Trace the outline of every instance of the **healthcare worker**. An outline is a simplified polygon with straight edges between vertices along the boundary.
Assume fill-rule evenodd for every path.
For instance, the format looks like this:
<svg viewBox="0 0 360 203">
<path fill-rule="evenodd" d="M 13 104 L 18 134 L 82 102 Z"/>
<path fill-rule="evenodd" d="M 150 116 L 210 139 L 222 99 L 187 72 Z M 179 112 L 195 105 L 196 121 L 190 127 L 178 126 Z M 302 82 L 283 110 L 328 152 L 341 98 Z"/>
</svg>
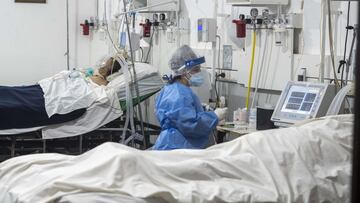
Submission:
<svg viewBox="0 0 360 203">
<path fill-rule="evenodd" d="M 185 45 L 176 50 L 168 63 L 172 71 L 172 74 L 169 79 L 169 83 L 163 88 L 156 100 L 156 107 L 155 105 L 156 116 L 160 123 L 162 131 L 153 147 L 154 150 L 192 149 L 200 149 L 205 148 L 208 144 L 210 135 L 220 121 L 224 119 L 226 114 L 226 109 L 218 109 L 214 111 L 204 111 L 199 99 L 190 88 L 192 86 L 201 86 L 204 80 L 204 79 L 201 73 L 200 64 L 204 63 L 205 61 L 204 57 L 198 58 L 192 49 L 189 46 Z"/>
</svg>

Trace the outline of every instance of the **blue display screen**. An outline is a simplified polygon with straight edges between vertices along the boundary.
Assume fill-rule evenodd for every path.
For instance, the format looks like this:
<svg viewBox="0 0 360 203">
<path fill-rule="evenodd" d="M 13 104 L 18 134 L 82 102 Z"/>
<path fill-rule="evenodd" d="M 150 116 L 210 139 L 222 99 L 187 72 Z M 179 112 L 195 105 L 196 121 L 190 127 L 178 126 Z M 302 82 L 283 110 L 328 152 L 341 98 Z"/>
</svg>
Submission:
<svg viewBox="0 0 360 203">
<path fill-rule="evenodd" d="M 203 29 L 202 25 L 198 25 L 198 31 L 202 31 Z"/>
</svg>

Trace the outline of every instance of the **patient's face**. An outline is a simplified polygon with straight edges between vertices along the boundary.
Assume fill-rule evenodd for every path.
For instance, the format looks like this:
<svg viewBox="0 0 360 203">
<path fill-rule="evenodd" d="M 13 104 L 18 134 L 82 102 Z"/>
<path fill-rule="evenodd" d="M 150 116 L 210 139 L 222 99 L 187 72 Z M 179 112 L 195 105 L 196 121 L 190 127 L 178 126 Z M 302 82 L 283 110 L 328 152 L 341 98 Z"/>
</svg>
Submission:
<svg viewBox="0 0 360 203">
<path fill-rule="evenodd" d="M 105 77 L 111 74 L 111 70 L 113 62 L 113 59 L 111 58 L 107 60 L 104 66 L 100 67 L 98 71 L 100 72 L 98 73 Z"/>
</svg>

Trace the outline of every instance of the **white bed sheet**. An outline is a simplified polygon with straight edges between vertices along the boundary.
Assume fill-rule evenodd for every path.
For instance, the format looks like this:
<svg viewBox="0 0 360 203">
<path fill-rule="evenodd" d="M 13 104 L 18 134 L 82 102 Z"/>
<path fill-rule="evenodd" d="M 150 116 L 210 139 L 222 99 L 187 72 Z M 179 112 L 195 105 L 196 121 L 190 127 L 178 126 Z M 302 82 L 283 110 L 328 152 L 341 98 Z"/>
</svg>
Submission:
<svg viewBox="0 0 360 203">
<path fill-rule="evenodd" d="M 51 77 L 38 81 L 44 93 L 45 105 L 46 111 L 49 117 L 55 114 L 66 114 L 78 109 L 86 108 L 96 102 L 106 102 L 107 98 L 103 89 L 113 89 L 119 94 L 125 91 L 125 81 L 124 74 L 122 74 L 113 79 L 107 86 L 99 86 L 87 80 L 81 72 L 65 71 L 61 71 L 61 72 Z M 151 75 L 158 75 L 157 70 L 152 65 L 144 63 L 135 63 L 136 75 L 137 82 Z M 74 73 L 78 74 L 78 77 L 71 77 Z M 157 80 L 155 84 L 159 84 Z M 118 98 L 122 100 L 122 97 Z"/>
<path fill-rule="evenodd" d="M 89 198 L 97 199 L 99 194 L 105 194 L 109 198 L 113 193 L 115 200 L 118 194 L 143 199 L 154 198 L 169 202 L 321 202 L 349 202 L 351 167 L 352 136 L 353 116 L 346 115 L 317 120 L 302 126 L 252 133 L 227 143 L 214 146 L 204 150 L 145 151 L 141 151 L 114 143 L 106 143 L 80 156 L 69 156 L 57 154 L 47 154 L 29 155 L 11 159 L 0 164 L 0 202 L 6 203 L 15 202 L 49 202 L 58 201 L 67 197 L 75 199 L 85 195 Z"/>
<path fill-rule="evenodd" d="M 88 107 L 95 102 L 106 101 L 106 94 L 104 94 L 103 88 L 92 83 L 86 80 L 85 77 L 81 76 L 75 78 L 71 78 L 70 76 L 72 72 L 70 71 L 63 71 L 53 76 L 39 81 L 39 84 L 44 92 L 45 108 L 49 118 L 50 117 L 55 114 L 66 114 L 74 111 L 80 109 Z M 75 72 L 80 75 L 80 72 Z"/>
<path fill-rule="evenodd" d="M 79 118 L 68 122 L 55 125 L 50 125 L 42 128 L 42 135 L 43 139 L 52 139 L 69 137 L 84 134 L 92 131 L 120 117 L 124 113 L 121 109 L 119 101 L 116 92 L 112 89 L 106 89 L 107 101 L 105 102 L 96 102 L 89 106 L 84 114 Z"/>
<path fill-rule="evenodd" d="M 48 139 L 63 138 L 68 137 L 75 136 L 87 133 L 99 128 L 104 125 L 120 117 L 123 113 L 121 109 L 119 101 L 121 100 L 125 100 L 125 83 L 121 83 L 123 84 L 117 89 L 110 87 L 101 87 L 106 91 L 107 97 L 107 102 L 96 102 L 91 105 L 87 110 L 83 116 L 75 120 L 60 124 L 47 126 L 42 129 L 42 133 L 43 139 Z M 156 72 L 149 74 L 141 74 L 141 78 L 138 79 L 139 95 L 146 95 L 150 93 L 153 93 L 161 89 L 164 84 L 161 80 L 160 76 Z M 139 70 L 140 73 L 149 73 L 149 70 L 143 71 Z M 134 88 L 132 94 L 134 98 L 136 94 Z"/>
</svg>

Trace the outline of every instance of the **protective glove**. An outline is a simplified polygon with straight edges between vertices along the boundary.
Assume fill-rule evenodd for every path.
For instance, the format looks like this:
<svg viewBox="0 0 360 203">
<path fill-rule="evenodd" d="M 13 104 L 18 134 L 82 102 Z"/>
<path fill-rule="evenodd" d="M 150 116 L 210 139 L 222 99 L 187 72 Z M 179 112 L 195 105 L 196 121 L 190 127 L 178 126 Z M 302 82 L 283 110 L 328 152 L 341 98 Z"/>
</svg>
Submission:
<svg viewBox="0 0 360 203">
<path fill-rule="evenodd" d="M 217 115 L 219 122 L 220 123 L 224 121 L 228 110 L 228 108 L 218 108 L 216 109 L 215 109 L 214 113 Z"/>
<path fill-rule="evenodd" d="M 213 108 L 208 104 L 204 103 L 200 104 L 202 105 L 204 111 L 213 111 Z"/>
</svg>

